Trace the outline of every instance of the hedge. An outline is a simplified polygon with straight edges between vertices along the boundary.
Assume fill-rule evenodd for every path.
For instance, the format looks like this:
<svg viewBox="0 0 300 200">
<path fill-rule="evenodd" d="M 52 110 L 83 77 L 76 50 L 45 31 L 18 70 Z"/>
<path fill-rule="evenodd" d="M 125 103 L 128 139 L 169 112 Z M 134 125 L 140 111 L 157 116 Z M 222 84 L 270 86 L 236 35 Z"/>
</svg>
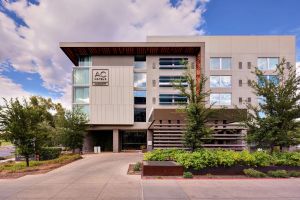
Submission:
<svg viewBox="0 0 300 200">
<path fill-rule="evenodd" d="M 58 158 L 60 156 L 62 149 L 58 147 L 44 147 L 44 149 L 43 147 L 39 153 L 40 157 L 40 160 L 50 160 Z"/>
<path fill-rule="evenodd" d="M 282 153 L 270 154 L 265 151 L 258 151 L 251 153 L 246 150 L 240 152 L 229 150 L 210 150 L 204 149 L 193 152 L 175 149 L 170 149 L 164 150 L 158 149 L 144 154 L 144 160 L 155 161 L 173 160 L 184 166 L 186 169 L 191 168 L 198 170 L 209 167 L 216 167 L 223 166 L 228 167 L 236 165 L 240 165 L 254 167 L 274 166 L 278 165 L 291 166 L 300 166 L 300 152 L 286 152 Z"/>
</svg>

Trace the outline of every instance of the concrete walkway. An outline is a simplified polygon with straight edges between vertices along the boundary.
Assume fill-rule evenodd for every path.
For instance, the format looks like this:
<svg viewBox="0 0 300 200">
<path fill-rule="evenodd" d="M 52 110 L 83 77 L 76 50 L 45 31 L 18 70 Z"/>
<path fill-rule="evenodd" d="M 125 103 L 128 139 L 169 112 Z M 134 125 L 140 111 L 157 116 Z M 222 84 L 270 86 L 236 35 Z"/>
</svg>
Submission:
<svg viewBox="0 0 300 200">
<path fill-rule="evenodd" d="M 300 199 L 300 179 L 293 179 L 277 180 L 273 179 L 257 180 L 252 179 L 242 180 L 141 180 L 140 176 L 130 175 L 126 175 L 129 163 L 133 163 L 142 159 L 142 155 L 137 153 L 122 153 L 118 154 L 108 153 L 104 153 L 99 155 L 88 155 L 83 159 L 70 164 L 50 172 L 46 174 L 26 176 L 18 179 L 4 180 L 0 180 L 0 199 L 85 199 L 116 199 L 120 200 L 149 199 L 249 199 Z"/>
</svg>

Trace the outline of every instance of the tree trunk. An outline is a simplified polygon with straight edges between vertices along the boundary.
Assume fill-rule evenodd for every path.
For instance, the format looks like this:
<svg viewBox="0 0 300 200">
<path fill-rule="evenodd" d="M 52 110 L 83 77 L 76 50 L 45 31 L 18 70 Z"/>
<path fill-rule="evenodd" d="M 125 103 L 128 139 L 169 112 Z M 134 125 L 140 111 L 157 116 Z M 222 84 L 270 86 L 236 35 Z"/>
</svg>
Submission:
<svg viewBox="0 0 300 200">
<path fill-rule="evenodd" d="M 26 162 L 26 167 L 29 167 L 29 156 L 27 155 L 25 156 Z"/>
</svg>

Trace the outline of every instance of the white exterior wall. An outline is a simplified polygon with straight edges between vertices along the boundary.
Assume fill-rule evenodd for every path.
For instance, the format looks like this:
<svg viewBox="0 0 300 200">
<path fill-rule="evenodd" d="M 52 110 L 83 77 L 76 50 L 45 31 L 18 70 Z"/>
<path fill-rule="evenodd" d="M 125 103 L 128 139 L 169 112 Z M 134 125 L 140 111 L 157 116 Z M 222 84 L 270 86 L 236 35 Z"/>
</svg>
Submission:
<svg viewBox="0 0 300 200">
<path fill-rule="evenodd" d="M 123 66 L 117 66 L 119 64 L 116 59 L 112 59 L 106 58 L 101 58 L 93 59 L 93 66 L 91 67 L 90 74 L 90 123 L 92 124 L 115 125 L 113 124 L 122 125 L 134 125 L 134 115 L 133 110 L 134 106 L 133 87 L 133 66 L 124 66 L 124 64 L 129 64 L 130 58 L 124 59 Z M 109 69 L 109 86 L 92 86 L 92 69 Z M 98 64 L 104 64 L 106 65 L 94 66 Z"/>
<path fill-rule="evenodd" d="M 260 57 L 275 57 L 284 58 L 294 66 L 296 57 L 295 48 L 295 36 L 149 36 L 147 38 L 147 42 L 204 42 L 205 46 L 204 51 L 205 51 L 204 66 L 201 66 L 201 72 L 208 78 L 212 75 L 231 75 L 232 87 L 230 88 L 209 88 L 209 78 L 206 87 L 207 90 L 211 89 L 211 93 L 232 93 L 232 105 L 227 107 L 232 108 L 236 106 L 243 108 L 245 105 L 240 105 L 239 100 L 240 96 L 245 101 L 249 96 L 253 104 L 257 103 L 257 99 L 247 84 L 248 79 L 255 80 L 256 78 L 252 72 L 257 64 L 257 59 Z M 231 57 L 231 70 L 210 70 L 210 57 Z M 251 62 L 252 66 L 250 70 L 247 67 L 247 62 Z M 266 75 L 271 75 L 274 71 L 265 71 Z M 238 83 L 241 78 L 243 85 L 241 88 Z M 239 69 L 239 62 L 242 62 L 243 66 L 242 69 Z"/>
</svg>

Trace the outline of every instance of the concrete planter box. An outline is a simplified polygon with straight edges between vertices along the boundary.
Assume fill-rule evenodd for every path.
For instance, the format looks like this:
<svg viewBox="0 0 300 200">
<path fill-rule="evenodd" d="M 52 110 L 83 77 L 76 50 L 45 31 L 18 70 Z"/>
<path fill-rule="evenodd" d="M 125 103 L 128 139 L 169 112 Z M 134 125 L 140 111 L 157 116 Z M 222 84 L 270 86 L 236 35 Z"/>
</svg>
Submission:
<svg viewBox="0 0 300 200">
<path fill-rule="evenodd" d="M 217 167 L 205 168 L 200 170 L 190 169 L 186 170 L 196 175 L 204 175 L 208 174 L 217 175 L 244 175 L 243 170 L 246 169 L 252 168 L 259 171 L 266 173 L 271 170 L 279 170 L 296 171 L 300 171 L 300 167 L 298 166 L 275 166 L 257 167 L 245 166 L 237 165 L 239 166 L 225 167 Z"/>
<path fill-rule="evenodd" d="M 173 161 L 143 161 L 142 170 L 142 176 L 182 176 L 183 174 L 184 170 L 183 166 L 182 166 L 177 163 Z"/>
</svg>

